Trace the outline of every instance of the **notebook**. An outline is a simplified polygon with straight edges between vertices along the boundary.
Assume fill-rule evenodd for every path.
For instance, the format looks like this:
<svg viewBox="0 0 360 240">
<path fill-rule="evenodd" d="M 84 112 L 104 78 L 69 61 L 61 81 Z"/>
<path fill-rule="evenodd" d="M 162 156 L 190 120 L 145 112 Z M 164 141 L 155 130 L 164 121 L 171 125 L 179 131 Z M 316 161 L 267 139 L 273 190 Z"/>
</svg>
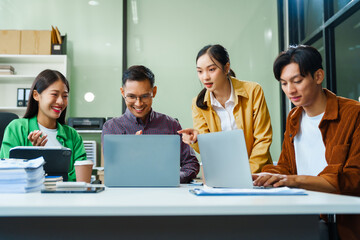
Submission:
<svg viewBox="0 0 360 240">
<path fill-rule="evenodd" d="M 180 183 L 180 135 L 105 135 L 103 144 L 104 156 L 104 184 L 108 187 L 177 187 Z"/>
<path fill-rule="evenodd" d="M 71 160 L 71 156 L 72 152 L 71 149 L 64 147 L 54 147 L 32 146 L 16 146 L 18 147 L 11 148 L 9 154 L 9 158 L 31 159 L 43 156 L 45 161 L 44 168 L 45 173 L 51 176 L 62 176 L 65 182 L 68 178 L 68 172 Z"/>
<path fill-rule="evenodd" d="M 206 186 L 211 187 L 234 188 L 253 188 L 253 184 L 244 135 L 243 129 L 238 130 L 226 131 L 202 134 L 198 135 L 198 141 Z"/>
</svg>

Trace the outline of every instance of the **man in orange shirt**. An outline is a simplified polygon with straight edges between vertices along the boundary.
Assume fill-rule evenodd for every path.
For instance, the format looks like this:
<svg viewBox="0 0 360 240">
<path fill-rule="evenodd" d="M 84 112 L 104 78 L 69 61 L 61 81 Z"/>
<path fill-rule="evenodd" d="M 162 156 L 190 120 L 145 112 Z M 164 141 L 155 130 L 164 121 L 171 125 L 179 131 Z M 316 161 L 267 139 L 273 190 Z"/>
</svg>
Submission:
<svg viewBox="0 0 360 240">
<path fill-rule="evenodd" d="M 275 77 L 281 84 L 282 90 L 296 107 L 292 109 L 288 115 L 282 150 L 277 166 L 267 165 L 263 168 L 262 173 L 253 175 L 254 186 L 265 186 L 272 185 L 276 187 L 285 186 L 301 188 L 316 191 L 356 196 L 360 196 L 360 103 L 354 100 L 338 97 L 330 91 L 321 87 L 324 79 L 324 72 L 322 66 L 322 59 L 320 54 L 313 46 L 293 46 L 278 56 L 273 67 Z M 360 215 L 337 215 L 337 222 L 339 234 L 342 239 L 357 239 L 360 235 Z"/>
</svg>

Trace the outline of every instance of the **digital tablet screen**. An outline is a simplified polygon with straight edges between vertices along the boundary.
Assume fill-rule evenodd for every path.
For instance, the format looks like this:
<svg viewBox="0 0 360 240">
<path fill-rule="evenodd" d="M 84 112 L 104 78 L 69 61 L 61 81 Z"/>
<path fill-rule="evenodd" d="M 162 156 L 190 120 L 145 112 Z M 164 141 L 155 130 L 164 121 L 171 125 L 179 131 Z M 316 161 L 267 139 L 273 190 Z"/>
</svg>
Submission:
<svg viewBox="0 0 360 240">
<path fill-rule="evenodd" d="M 48 189 L 46 188 L 41 190 L 41 193 L 96 193 L 104 191 L 105 188 L 103 187 L 88 187 L 84 188 L 60 188 Z"/>
</svg>

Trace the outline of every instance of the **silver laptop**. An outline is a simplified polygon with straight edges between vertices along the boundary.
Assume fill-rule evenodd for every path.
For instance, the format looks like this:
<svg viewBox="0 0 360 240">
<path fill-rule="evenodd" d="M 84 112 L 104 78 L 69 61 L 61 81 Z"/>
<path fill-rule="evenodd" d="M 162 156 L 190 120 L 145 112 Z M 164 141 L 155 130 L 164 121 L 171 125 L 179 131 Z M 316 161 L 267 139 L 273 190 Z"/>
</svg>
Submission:
<svg viewBox="0 0 360 240">
<path fill-rule="evenodd" d="M 202 134 L 198 135 L 198 141 L 206 185 L 210 187 L 237 188 L 253 188 L 253 184 L 244 135 L 243 130 L 226 131 Z"/>
<path fill-rule="evenodd" d="M 175 187 L 180 185 L 180 135 L 105 135 L 103 144 L 104 156 L 104 184 L 108 187 Z"/>
</svg>

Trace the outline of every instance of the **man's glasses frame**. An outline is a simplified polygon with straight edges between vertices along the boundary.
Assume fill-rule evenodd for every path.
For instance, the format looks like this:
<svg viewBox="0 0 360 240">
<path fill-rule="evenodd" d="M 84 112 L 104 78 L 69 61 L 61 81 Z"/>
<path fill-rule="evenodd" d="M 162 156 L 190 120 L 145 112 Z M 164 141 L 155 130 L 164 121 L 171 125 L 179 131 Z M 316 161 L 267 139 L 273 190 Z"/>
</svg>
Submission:
<svg viewBox="0 0 360 240">
<path fill-rule="evenodd" d="M 149 102 L 153 97 L 153 93 L 146 93 L 148 94 L 144 94 L 140 96 L 130 95 L 128 95 L 124 96 L 125 101 L 127 101 L 129 103 L 134 103 L 139 99 L 140 102 Z"/>
</svg>

